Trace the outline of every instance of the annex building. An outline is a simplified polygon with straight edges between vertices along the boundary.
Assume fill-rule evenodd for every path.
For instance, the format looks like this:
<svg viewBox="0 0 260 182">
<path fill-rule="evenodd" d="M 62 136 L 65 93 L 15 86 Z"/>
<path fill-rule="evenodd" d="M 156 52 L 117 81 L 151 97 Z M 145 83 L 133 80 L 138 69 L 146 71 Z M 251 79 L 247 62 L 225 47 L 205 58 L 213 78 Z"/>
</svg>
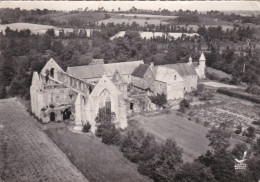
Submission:
<svg viewBox="0 0 260 182">
<path fill-rule="evenodd" d="M 202 52 L 199 62 L 192 62 L 191 57 L 188 63 L 184 63 L 156 66 L 154 66 L 152 62 L 149 66 L 142 61 L 136 61 L 116 63 L 104 64 L 103 59 L 94 59 L 91 64 L 83 66 L 68 67 L 66 72 L 51 58 L 43 68 L 40 73 L 34 71 L 32 82 L 30 89 L 31 101 L 31 108 L 33 113 L 45 123 L 52 121 L 63 121 L 69 119 L 75 121 L 75 129 L 81 129 L 83 124 L 89 122 L 91 125 L 91 131 L 95 133 L 96 125 L 95 119 L 100 108 L 105 108 L 115 113 L 116 117 L 114 121 L 117 127 L 124 128 L 128 125 L 126 117 L 129 112 L 138 112 L 144 110 L 151 110 L 155 109 L 155 105 L 150 100 L 148 96 L 165 93 L 167 96 L 167 100 L 181 99 L 184 98 L 184 94 L 196 89 L 199 78 L 205 78 L 205 58 Z"/>
</svg>

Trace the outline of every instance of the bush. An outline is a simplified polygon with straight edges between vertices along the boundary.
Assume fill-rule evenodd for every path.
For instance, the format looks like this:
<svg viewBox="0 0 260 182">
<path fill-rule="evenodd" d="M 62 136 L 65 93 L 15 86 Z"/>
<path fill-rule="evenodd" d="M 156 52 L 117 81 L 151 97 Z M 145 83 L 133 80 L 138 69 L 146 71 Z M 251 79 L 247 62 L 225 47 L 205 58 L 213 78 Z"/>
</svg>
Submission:
<svg viewBox="0 0 260 182">
<path fill-rule="evenodd" d="M 87 123 L 83 125 L 82 132 L 86 133 L 90 132 L 91 126 L 89 122 L 87 122 Z"/>
<path fill-rule="evenodd" d="M 151 96 L 150 98 L 152 103 L 156 104 L 157 106 L 161 108 L 161 107 L 165 107 L 165 106 L 167 103 L 167 98 L 166 94 L 162 93 L 163 94 L 158 94 L 155 96 Z"/>
<path fill-rule="evenodd" d="M 248 129 L 243 132 L 243 136 L 245 136 L 251 139 L 254 139 L 255 137 L 255 128 L 251 126 L 247 128 Z"/>
<path fill-rule="evenodd" d="M 242 125 L 238 125 L 236 130 L 235 131 L 236 134 L 240 134 L 242 131 Z"/>
<path fill-rule="evenodd" d="M 224 94 L 232 97 L 236 97 L 242 99 L 248 100 L 252 102 L 258 103 L 259 105 L 260 101 L 260 98 L 256 96 L 245 93 L 243 93 L 239 91 L 231 90 L 224 88 L 220 88 L 216 91 L 222 94 Z"/>
<path fill-rule="evenodd" d="M 190 107 L 190 106 L 189 102 L 185 99 L 183 99 L 180 103 L 180 107 L 179 111 L 183 113 L 185 113 L 185 109 L 189 109 Z"/>
<path fill-rule="evenodd" d="M 252 124 L 260 126 L 260 120 L 258 121 L 253 121 Z"/>
</svg>

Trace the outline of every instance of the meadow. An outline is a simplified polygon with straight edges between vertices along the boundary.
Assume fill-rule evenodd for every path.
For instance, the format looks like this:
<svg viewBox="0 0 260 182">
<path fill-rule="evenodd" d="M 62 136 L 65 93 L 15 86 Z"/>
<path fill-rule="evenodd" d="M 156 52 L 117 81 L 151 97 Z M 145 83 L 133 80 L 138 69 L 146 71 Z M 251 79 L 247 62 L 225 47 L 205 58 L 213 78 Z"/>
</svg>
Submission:
<svg viewBox="0 0 260 182">
<path fill-rule="evenodd" d="M 144 26 L 148 24 L 160 25 L 161 24 L 168 24 L 168 23 L 159 19 L 142 19 L 134 18 L 130 17 L 132 18 L 111 18 L 99 21 L 98 22 L 99 25 L 103 23 L 105 24 L 105 25 L 109 23 L 120 24 L 124 23 L 127 24 L 131 25 L 134 22 L 140 25 L 140 26 Z"/>
</svg>

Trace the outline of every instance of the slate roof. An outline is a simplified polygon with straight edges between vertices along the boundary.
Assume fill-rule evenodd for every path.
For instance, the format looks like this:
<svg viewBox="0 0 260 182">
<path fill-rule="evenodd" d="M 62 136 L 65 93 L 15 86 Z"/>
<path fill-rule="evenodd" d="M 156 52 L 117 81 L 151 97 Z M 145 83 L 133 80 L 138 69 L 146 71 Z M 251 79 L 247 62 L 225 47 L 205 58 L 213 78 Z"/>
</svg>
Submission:
<svg viewBox="0 0 260 182">
<path fill-rule="evenodd" d="M 117 69 L 122 75 L 131 75 L 132 73 L 135 69 L 137 67 L 141 64 L 145 64 L 144 63 L 143 61 L 132 61 L 130 62 L 110 63 L 110 64 L 90 65 L 83 66 L 69 67 L 67 69 L 67 73 L 77 78 L 84 79 L 97 78 L 101 78 L 104 74 L 109 77 L 113 75 Z"/>
<path fill-rule="evenodd" d="M 180 75 L 181 76 L 183 77 L 188 76 L 197 75 L 197 74 L 193 66 L 188 64 L 189 63 L 176 63 L 178 64 L 173 64 L 161 65 L 164 67 L 170 68 L 176 70 Z"/>
<path fill-rule="evenodd" d="M 174 80 L 174 76 L 175 74 L 178 78 L 178 81 L 182 81 L 184 79 L 182 79 L 177 71 L 173 69 L 167 67 L 157 66 L 153 69 L 153 70 L 155 77 L 156 80 L 159 81 L 167 83 L 176 81 Z"/>
<path fill-rule="evenodd" d="M 144 75 L 149 68 L 149 65 L 143 64 L 141 64 L 133 71 L 132 76 L 133 76 L 141 78 L 143 78 Z"/>
</svg>

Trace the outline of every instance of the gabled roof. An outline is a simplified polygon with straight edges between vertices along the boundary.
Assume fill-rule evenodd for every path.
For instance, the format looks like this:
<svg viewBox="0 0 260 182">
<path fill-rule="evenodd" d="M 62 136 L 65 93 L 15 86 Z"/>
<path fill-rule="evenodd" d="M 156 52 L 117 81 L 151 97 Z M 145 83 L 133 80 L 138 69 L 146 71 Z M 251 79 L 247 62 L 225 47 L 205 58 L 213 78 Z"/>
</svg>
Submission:
<svg viewBox="0 0 260 182">
<path fill-rule="evenodd" d="M 143 64 L 141 64 L 133 71 L 132 76 L 133 76 L 141 78 L 143 78 L 144 75 L 149 68 L 149 65 Z"/>
<path fill-rule="evenodd" d="M 123 75 L 131 75 L 135 68 L 139 66 L 140 64 L 144 64 L 144 62 L 142 61 L 132 61 L 130 62 L 110 63 L 110 64 L 90 65 L 83 66 L 69 67 L 67 69 L 67 73 L 77 78 L 85 79 L 96 78 L 101 78 L 104 74 L 109 77 L 113 75 L 116 71 L 117 70 Z"/>
<path fill-rule="evenodd" d="M 45 74 L 45 72 L 48 68 L 49 71 L 52 67 L 53 68 L 61 72 L 64 72 L 60 66 L 56 63 L 56 61 L 51 58 L 45 65 L 42 69 L 41 72 L 41 74 Z"/>
<path fill-rule="evenodd" d="M 183 79 L 176 70 L 166 67 L 158 66 L 156 66 L 153 70 L 155 77 L 156 80 L 159 81 L 167 83 L 176 81 L 175 79 L 174 81 L 174 77 L 176 74 L 177 78 L 177 81 L 184 81 L 183 80 Z"/>
<path fill-rule="evenodd" d="M 181 76 L 183 77 L 188 76 L 197 75 L 197 74 L 193 66 L 194 65 L 190 65 L 187 63 L 176 63 L 178 64 L 173 64 L 161 65 L 164 67 L 170 68 L 176 70 L 180 75 Z"/>
</svg>

